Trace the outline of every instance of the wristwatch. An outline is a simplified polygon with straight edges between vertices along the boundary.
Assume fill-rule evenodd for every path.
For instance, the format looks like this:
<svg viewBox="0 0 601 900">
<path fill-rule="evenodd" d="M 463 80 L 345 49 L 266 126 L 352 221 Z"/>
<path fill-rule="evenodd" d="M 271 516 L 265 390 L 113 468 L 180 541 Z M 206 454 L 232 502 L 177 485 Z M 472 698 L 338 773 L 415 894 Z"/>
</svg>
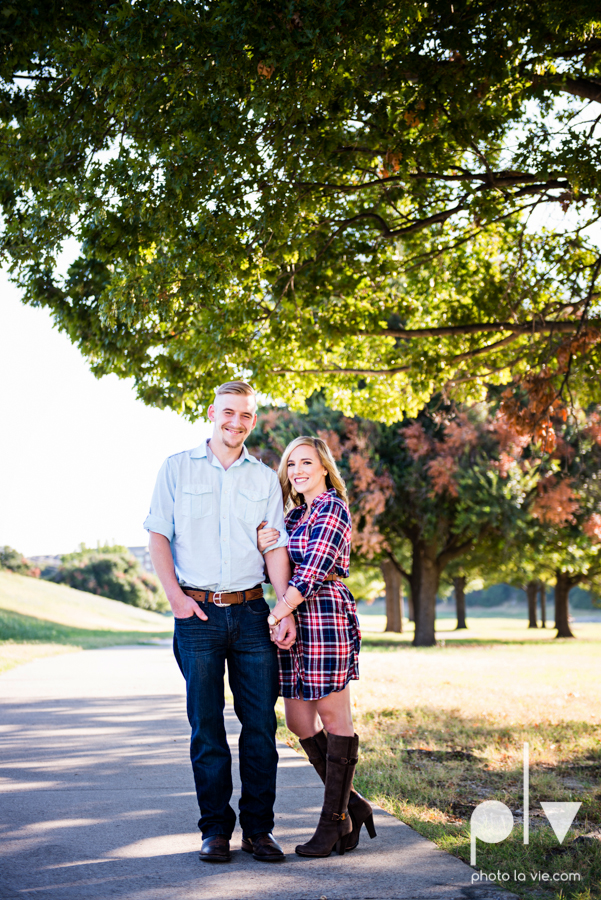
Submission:
<svg viewBox="0 0 601 900">
<path fill-rule="evenodd" d="M 267 618 L 268 625 L 271 627 L 277 626 L 282 621 L 276 617 L 271 613 L 270 613 Z"/>
</svg>

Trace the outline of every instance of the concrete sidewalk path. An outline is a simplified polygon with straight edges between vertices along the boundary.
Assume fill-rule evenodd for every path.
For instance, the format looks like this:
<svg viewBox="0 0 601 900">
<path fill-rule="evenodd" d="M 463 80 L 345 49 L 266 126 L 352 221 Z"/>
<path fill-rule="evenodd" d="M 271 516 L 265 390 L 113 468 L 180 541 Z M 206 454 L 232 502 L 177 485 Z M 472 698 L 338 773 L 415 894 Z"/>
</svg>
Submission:
<svg viewBox="0 0 601 900">
<path fill-rule="evenodd" d="M 275 833 L 289 857 L 285 864 L 262 865 L 240 850 L 240 831 L 234 832 L 232 863 L 213 866 L 199 861 L 198 813 L 188 753 L 189 729 L 185 714 L 183 681 L 168 647 L 131 647 L 88 651 L 38 660 L 0 675 L 0 834 L 0 899 L 40 897 L 56 900 L 126 898 L 130 900 L 320 900 L 456 900 L 482 900 L 500 896 L 494 887 L 471 886 L 472 869 L 444 852 L 399 821 L 378 809 L 375 814 L 378 837 L 371 842 L 363 830 L 359 849 L 343 856 L 310 861 L 295 856 L 293 846 L 310 838 L 316 824 L 322 797 L 322 786 L 310 765 L 288 747 L 281 744 Z M 226 713 L 236 779 L 238 723 L 231 707 Z"/>
</svg>

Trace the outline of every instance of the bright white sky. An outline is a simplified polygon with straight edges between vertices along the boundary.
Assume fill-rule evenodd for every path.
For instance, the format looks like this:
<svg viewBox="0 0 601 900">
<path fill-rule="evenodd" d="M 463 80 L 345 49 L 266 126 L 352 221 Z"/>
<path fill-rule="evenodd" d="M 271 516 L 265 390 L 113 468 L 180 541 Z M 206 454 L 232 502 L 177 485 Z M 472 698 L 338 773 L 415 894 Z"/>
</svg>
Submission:
<svg viewBox="0 0 601 900">
<path fill-rule="evenodd" d="M 0 545 L 8 544 L 26 555 L 65 553 L 77 549 L 81 541 L 92 547 L 104 540 L 136 547 L 147 543 L 147 533 L 142 529 L 158 469 L 168 455 L 197 445 L 210 434 L 210 424 L 199 422 L 193 425 L 172 412 L 149 408 L 136 399 L 132 384 L 112 375 L 99 380 L 92 375 L 76 347 L 53 327 L 48 311 L 23 306 L 17 290 L 0 269 L 0 528 Z"/>
</svg>

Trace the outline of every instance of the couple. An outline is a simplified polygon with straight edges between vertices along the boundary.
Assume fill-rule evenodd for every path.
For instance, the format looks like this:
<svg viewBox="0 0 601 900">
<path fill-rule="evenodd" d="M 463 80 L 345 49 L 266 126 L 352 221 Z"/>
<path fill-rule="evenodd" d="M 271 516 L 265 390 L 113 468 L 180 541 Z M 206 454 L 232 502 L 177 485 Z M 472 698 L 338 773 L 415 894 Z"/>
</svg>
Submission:
<svg viewBox="0 0 601 900">
<path fill-rule="evenodd" d="M 351 526 L 344 485 L 327 445 L 319 439 L 299 437 L 284 451 L 278 475 L 250 455 L 243 442 L 256 425 L 256 396 L 251 386 L 239 380 L 219 386 L 207 413 L 214 426 L 212 438 L 195 449 L 170 456 L 161 467 L 145 524 L 153 564 L 166 592 L 175 617 L 174 654 L 186 681 L 188 718 L 192 729 L 190 753 L 201 817 L 198 824 L 203 836 L 200 858 L 208 862 L 227 862 L 231 859 L 229 844 L 237 817 L 230 804 L 232 791 L 231 760 L 223 721 L 225 661 L 236 713 L 242 727 L 239 745 L 242 789 L 239 805 L 243 849 L 265 863 L 286 859 L 272 832 L 277 767 L 275 703 L 279 692 L 285 699 L 286 719 L 325 785 L 323 808 L 314 836 L 295 851 L 303 857 L 328 857 L 334 848 L 341 854 L 357 846 L 362 824 L 375 836 L 371 806 L 351 786 L 359 748 L 352 722 L 349 681 L 358 678 L 359 629 L 354 599 L 340 578 L 348 575 Z M 278 601 L 271 613 L 262 595 L 266 569 Z"/>
</svg>

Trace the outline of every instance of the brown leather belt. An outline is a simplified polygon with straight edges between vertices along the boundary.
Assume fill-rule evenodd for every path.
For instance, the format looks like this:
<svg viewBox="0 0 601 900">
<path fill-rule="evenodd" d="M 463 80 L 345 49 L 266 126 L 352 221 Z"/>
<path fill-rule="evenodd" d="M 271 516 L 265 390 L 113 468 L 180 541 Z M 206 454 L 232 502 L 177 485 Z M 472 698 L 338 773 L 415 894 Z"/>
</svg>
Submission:
<svg viewBox="0 0 601 900">
<path fill-rule="evenodd" d="M 343 580 L 342 576 L 340 576 L 334 573 L 330 573 L 322 580 L 327 581 L 343 581 Z"/>
<path fill-rule="evenodd" d="M 202 603 L 206 602 L 213 603 L 218 607 L 240 604 L 250 600 L 259 599 L 263 597 L 263 591 L 261 586 L 256 586 L 245 591 L 231 592 L 214 592 L 206 590 L 198 590 L 182 587 L 182 591 L 197 602 Z"/>
</svg>

